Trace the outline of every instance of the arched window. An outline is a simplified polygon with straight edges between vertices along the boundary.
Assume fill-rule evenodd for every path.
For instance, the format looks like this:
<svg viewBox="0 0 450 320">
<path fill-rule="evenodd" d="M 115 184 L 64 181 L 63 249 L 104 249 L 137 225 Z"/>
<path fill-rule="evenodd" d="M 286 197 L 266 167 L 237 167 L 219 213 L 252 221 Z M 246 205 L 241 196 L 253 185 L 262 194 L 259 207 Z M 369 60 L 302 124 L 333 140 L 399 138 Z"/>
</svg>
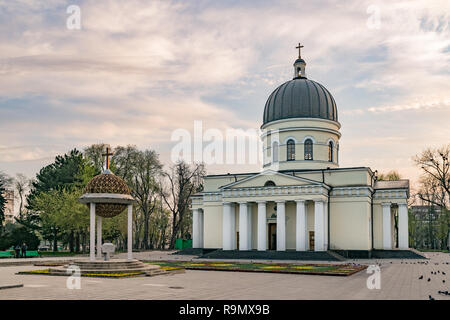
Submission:
<svg viewBox="0 0 450 320">
<path fill-rule="evenodd" d="M 290 161 L 295 160 L 295 141 L 292 139 L 291 139 L 287 141 L 287 161 Z"/>
<path fill-rule="evenodd" d="M 269 187 L 276 186 L 276 184 L 271 180 L 269 180 L 265 182 L 264 187 Z"/>
<path fill-rule="evenodd" d="M 304 142 L 304 159 L 307 160 L 313 160 L 313 144 L 312 140 L 308 138 Z"/>
<path fill-rule="evenodd" d="M 333 162 L 334 158 L 333 160 L 333 142 L 331 141 L 329 141 L 328 148 L 328 160 L 329 162 Z"/>
<path fill-rule="evenodd" d="M 279 161 L 278 159 L 279 157 L 279 146 L 278 142 L 274 142 L 272 145 L 272 159 L 273 161 L 271 162 L 275 163 Z"/>
</svg>

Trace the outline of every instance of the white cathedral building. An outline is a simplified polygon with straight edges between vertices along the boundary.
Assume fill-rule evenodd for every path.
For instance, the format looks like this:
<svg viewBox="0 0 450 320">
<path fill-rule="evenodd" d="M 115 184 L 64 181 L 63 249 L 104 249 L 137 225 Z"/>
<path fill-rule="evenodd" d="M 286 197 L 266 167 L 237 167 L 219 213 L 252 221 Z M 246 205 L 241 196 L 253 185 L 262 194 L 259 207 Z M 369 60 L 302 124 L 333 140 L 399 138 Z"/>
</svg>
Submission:
<svg viewBox="0 0 450 320">
<path fill-rule="evenodd" d="M 375 249 L 408 249 L 408 214 L 409 180 L 377 181 L 375 173 L 367 166 L 343 168 L 339 166 L 339 140 L 341 136 L 336 102 L 330 92 L 322 84 L 306 78 L 305 69 L 306 63 L 300 56 L 294 63 L 294 78 L 282 84 L 272 92 L 265 103 L 261 137 L 264 149 L 264 160 L 263 171 L 256 173 L 209 175 L 205 177 L 203 191 L 192 196 L 193 226 L 193 247 L 248 251 L 253 250 L 264 251 L 268 250 L 325 251 L 329 250 L 368 253 Z"/>
</svg>

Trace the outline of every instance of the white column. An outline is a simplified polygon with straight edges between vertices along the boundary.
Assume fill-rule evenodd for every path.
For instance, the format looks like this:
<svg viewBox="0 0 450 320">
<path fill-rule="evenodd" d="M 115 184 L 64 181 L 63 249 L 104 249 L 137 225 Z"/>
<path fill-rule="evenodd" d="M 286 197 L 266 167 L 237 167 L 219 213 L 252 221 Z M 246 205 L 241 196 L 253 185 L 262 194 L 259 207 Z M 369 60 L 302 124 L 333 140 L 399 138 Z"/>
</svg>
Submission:
<svg viewBox="0 0 450 320">
<path fill-rule="evenodd" d="M 192 239 L 193 244 L 193 248 L 200 248 L 200 219 L 199 214 L 200 216 L 199 209 L 193 209 L 193 221 L 192 219 L 193 225 Z"/>
<path fill-rule="evenodd" d="M 133 208 L 132 204 L 129 204 L 128 207 L 128 222 L 127 239 L 128 243 L 127 244 L 127 256 L 128 260 L 131 260 L 132 258 L 132 208 Z"/>
<path fill-rule="evenodd" d="M 247 226 L 247 231 L 248 237 L 247 235 L 248 241 L 248 246 L 247 244 L 248 250 L 252 250 L 252 208 L 253 204 L 252 203 L 248 203 L 247 206 L 248 211 L 247 215 L 248 219 Z"/>
<path fill-rule="evenodd" d="M 399 241 L 399 249 L 408 249 L 409 245 L 408 222 L 408 211 L 407 204 L 405 203 L 400 203 L 402 204 L 398 204 L 398 229 L 399 235 L 398 233 Z"/>
<path fill-rule="evenodd" d="M 383 235 L 383 249 L 388 250 L 392 249 L 391 224 L 391 203 L 382 203 L 382 215 Z"/>
<path fill-rule="evenodd" d="M 324 204 L 324 250 L 328 250 L 328 242 L 329 244 L 328 237 L 328 202 L 325 201 Z"/>
<path fill-rule="evenodd" d="M 285 251 L 286 249 L 286 231 L 285 210 L 285 201 L 277 201 L 277 251 Z"/>
<path fill-rule="evenodd" d="M 95 261 L 95 203 L 90 203 L 90 261 Z"/>
<path fill-rule="evenodd" d="M 232 207 L 230 202 L 224 202 L 223 205 L 223 209 L 222 240 L 222 244 L 223 250 L 232 250 L 231 227 L 232 229 L 231 222 L 231 211 Z"/>
<path fill-rule="evenodd" d="M 248 207 L 246 202 L 240 202 L 239 205 L 239 250 L 244 251 L 248 250 Z"/>
<path fill-rule="evenodd" d="M 101 250 L 102 242 L 102 218 L 101 216 L 97 216 L 97 257 L 100 258 L 101 258 L 102 254 Z"/>
<path fill-rule="evenodd" d="M 327 251 L 324 247 L 325 240 L 324 227 L 325 223 L 324 218 L 324 201 L 322 200 L 315 200 L 314 203 L 315 208 L 314 223 L 314 251 Z"/>
<path fill-rule="evenodd" d="M 306 226 L 307 228 L 306 221 L 306 210 L 305 201 L 303 200 L 296 200 L 296 251 L 306 251 L 307 243 Z"/>
<path fill-rule="evenodd" d="M 200 235 L 199 239 L 199 248 L 203 248 L 204 246 L 204 213 L 203 209 L 200 209 L 199 212 L 199 224 L 200 226 L 199 231 Z"/>
<path fill-rule="evenodd" d="M 261 201 L 259 202 L 258 203 L 258 210 L 257 227 L 258 225 L 257 232 L 257 250 L 260 251 L 265 251 L 267 250 L 266 246 L 267 242 L 266 221 L 266 203 L 265 201 Z"/>
<path fill-rule="evenodd" d="M 231 250 L 236 250 L 237 248 L 237 243 L 236 224 L 236 203 L 231 202 L 230 218 L 230 222 L 231 228 L 230 232 L 231 244 Z"/>
</svg>

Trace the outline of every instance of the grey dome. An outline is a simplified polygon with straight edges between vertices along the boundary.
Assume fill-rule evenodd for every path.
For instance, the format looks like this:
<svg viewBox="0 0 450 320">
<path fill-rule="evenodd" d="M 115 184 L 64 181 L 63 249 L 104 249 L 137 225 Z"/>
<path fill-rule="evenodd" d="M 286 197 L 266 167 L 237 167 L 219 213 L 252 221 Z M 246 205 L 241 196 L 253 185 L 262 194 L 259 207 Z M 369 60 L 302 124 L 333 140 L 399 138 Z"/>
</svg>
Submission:
<svg viewBox="0 0 450 320">
<path fill-rule="evenodd" d="M 266 103 L 264 112 L 263 125 L 276 120 L 295 118 L 318 118 L 331 120 L 337 122 L 338 120 L 336 103 L 330 92 L 322 85 L 316 82 L 303 77 L 297 77 L 280 85 L 269 97 Z"/>
</svg>

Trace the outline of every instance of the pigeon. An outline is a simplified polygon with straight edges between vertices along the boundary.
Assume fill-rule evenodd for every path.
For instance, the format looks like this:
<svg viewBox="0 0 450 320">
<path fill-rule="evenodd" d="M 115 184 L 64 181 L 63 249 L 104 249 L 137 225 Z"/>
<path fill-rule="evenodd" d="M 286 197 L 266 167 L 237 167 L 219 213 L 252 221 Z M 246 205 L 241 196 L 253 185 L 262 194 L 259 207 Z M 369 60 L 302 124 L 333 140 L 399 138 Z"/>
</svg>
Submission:
<svg viewBox="0 0 450 320">
<path fill-rule="evenodd" d="M 430 282 L 431 280 L 429 277 L 427 281 Z"/>
<path fill-rule="evenodd" d="M 446 275 L 446 273 L 444 272 L 441 273 L 444 275 Z"/>
<path fill-rule="evenodd" d="M 447 281 L 443 280 L 441 281 L 444 283 Z"/>
<path fill-rule="evenodd" d="M 430 294 L 429 296 L 429 300 L 435 300 Z"/>
<path fill-rule="evenodd" d="M 423 279 L 423 275 L 422 274 L 419 278 L 419 280 L 422 280 Z"/>
</svg>

